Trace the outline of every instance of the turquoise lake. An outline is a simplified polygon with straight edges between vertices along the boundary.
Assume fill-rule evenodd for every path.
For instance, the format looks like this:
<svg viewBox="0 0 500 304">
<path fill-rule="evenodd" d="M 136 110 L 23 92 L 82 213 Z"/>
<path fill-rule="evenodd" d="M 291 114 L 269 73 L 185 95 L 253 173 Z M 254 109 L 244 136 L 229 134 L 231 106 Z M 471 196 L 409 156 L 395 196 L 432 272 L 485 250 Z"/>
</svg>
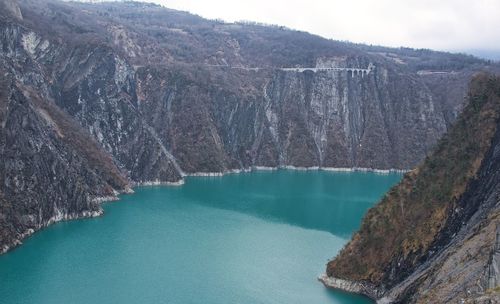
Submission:
<svg viewBox="0 0 500 304">
<path fill-rule="evenodd" d="M 226 304 L 281 303 L 286 304 L 371 303 L 363 297 L 325 289 L 316 277 L 325 271 L 325 265 L 342 247 L 359 226 L 364 213 L 393 185 L 400 180 L 401 174 L 389 174 L 278 170 L 229 175 L 222 177 L 188 177 L 185 185 L 176 187 L 142 187 L 135 189 L 135 194 L 121 196 L 121 201 L 104 204 L 104 217 L 55 224 L 26 240 L 22 246 L 0 257 L 0 303 L 73 303 L 77 304 L 100 303 L 140 304 L 177 303 Z"/>
</svg>

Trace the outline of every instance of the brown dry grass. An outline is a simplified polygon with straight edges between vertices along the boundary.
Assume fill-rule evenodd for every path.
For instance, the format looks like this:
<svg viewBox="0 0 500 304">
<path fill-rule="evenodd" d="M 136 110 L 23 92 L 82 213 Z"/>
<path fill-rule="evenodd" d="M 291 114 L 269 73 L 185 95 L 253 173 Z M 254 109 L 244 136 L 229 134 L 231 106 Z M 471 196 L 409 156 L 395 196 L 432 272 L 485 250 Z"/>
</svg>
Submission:
<svg viewBox="0 0 500 304">
<path fill-rule="evenodd" d="M 395 265 L 395 258 L 408 269 L 415 266 L 425 255 L 444 226 L 448 217 L 456 202 L 465 191 L 469 182 L 474 179 L 491 144 L 500 115 L 500 80 L 495 77 L 483 74 L 478 76 L 471 82 L 469 97 L 470 102 L 451 130 L 440 141 L 432 154 L 416 169 L 406 174 L 401 182 L 390 190 L 380 203 L 370 210 L 365 217 L 360 230 L 356 233 L 351 241 L 327 267 L 327 274 L 337 277 L 354 280 L 366 280 L 376 284 L 382 283 L 391 264 Z"/>
</svg>

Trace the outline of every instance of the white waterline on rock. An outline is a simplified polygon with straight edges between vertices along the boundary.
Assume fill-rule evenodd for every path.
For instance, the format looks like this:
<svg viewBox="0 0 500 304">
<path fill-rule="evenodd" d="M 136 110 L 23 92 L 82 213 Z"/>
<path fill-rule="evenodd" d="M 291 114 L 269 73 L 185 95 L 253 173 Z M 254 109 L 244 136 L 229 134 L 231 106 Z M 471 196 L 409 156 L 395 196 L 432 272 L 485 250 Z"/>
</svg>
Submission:
<svg viewBox="0 0 500 304">
<path fill-rule="evenodd" d="M 53 224 L 58 222 L 71 220 L 83 218 L 91 218 L 100 216 L 104 213 L 102 209 L 90 211 L 85 211 L 78 213 L 67 213 L 57 209 L 55 215 L 40 224 L 36 225 L 35 229 L 31 228 L 26 229 L 24 232 L 19 234 L 15 240 L 9 245 L 4 245 L 0 251 L 0 254 L 3 254 L 12 249 L 22 244 L 22 240 L 30 236 L 36 232 Z M 113 198 L 112 196 L 94 198 L 94 201 L 99 202 L 104 201 L 104 198 Z M 114 197 L 115 201 L 119 198 Z"/>
<path fill-rule="evenodd" d="M 323 171 L 344 172 L 371 172 L 379 174 L 400 173 L 405 173 L 410 171 L 412 170 L 406 169 L 393 169 L 395 168 L 387 169 L 382 169 L 368 168 L 360 167 L 346 168 L 326 167 L 322 167 L 318 169 Z"/>
<path fill-rule="evenodd" d="M 117 197 L 117 195 L 109 195 L 111 196 L 107 196 L 97 197 L 93 199 L 93 202 L 100 204 L 102 204 L 104 202 L 116 201 L 120 198 Z"/>
<path fill-rule="evenodd" d="M 235 174 L 262 171 L 290 170 L 305 171 L 319 171 L 342 172 L 372 172 L 377 174 L 404 173 L 411 171 L 403 169 L 382 169 L 364 168 L 356 167 L 352 168 L 330 167 L 323 167 L 315 166 L 307 167 L 285 166 L 274 167 L 260 166 L 253 166 L 242 169 L 233 169 L 222 172 L 198 172 L 186 174 L 182 176 L 205 177 L 221 177 L 230 174 Z M 0 255 L 23 243 L 21 241 L 35 232 L 50 225 L 61 221 L 65 221 L 82 218 L 89 218 L 101 216 L 104 213 L 102 209 L 95 211 L 84 211 L 80 213 L 65 213 L 56 208 L 55 215 L 34 229 L 31 228 L 22 233 L 13 241 L 11 245 L 4 245 L 0 250 Z M 93 197 L 92 201 L 99 204 L 119 200 L 118 194 L 129 194 L 134 193 L 133 189 L 127 186 L 123 191 L 117 191 L 113 189 L 113 195 L 97 197 Z M 169 182 L 157 180 L 132 183 L 132 186 L 181 186 L 185 184 L 184 177 L 177 181 Z"/>
<path fill-rule="evenodd" d="M 379 174 L 402 173 L 406 173 L 412 170 L 406 169 L 379 169 L 359 167 L 348 168 L 338 167 L 320 167 L 318 166 L 304 167 L 288 165 L 286 166 L 273 167 L 261 166 L 254 166 L 242 169 L 234 169 L 228 170 L 221 172 L 200 172 L 186 173 L 185 176 L 200 177 L 221 177 L 230 174 L 247 173 L 251 172 L 264 171 L 288 170 L 305 171 L 317 171 L 340 172 L 369 172 Z M 179 180 L 183 182 L 183 179 Z M 145 183 L 141 183 L 142 186 Z"/>
<path fill-rule="evenodd" d="M 251 171 L 274 171 L 278 170 L 278 167 L 274 167 L 260 166 L 255 166 L 251 168 Z"/>
<path fill-rule="evenodd" d="M 134 183 L 135 186 L 180 186 L 185 184 L 185 181 L 182 177 L 180 180 L 176 181 L 159 181 L 161 180 L 146 181 Z"/>
<path fill-rule="evenodd" d="M 370 298 L 375 301 L 381 297 L 384 292 L 383 290 L 375 288 L 373 285 L 367 282 L 360 282 L 345 280 L 333 277 L 330 277 L 325 274 L 323 274 L 318 277 L 318 280 L 322 282 L 326 287 L 339 290 L 346 292 L 364 295 Z"/>
<path fill-rule="evenodd" d="M 255 166 L 243 169 L 234 169 L 221 172 L 201 172 L 187 173 L 186 176 L 223 176 L 227 174 L 244 173 L 258 171 L 265 171 L 286 170 L 309 171 L 319 171 L 342 172 L 369 172 L 382 174 L 397 173 L 405 173 L 411 171 L 410 169 L 381 169 L 358 167 L 349 168 L 339 167 L 320 167 L 318 166 L 304 167 L 288 165 L 286 166 L 273 167 L 259 166 Z"/>
<path fill-rule="evenodd" d="M 34 233 L 55 223 L 63 221 L 66 221 L 84 218 L 92 218 L 102 216 L 104 212 L 100 206 L 98 210 L 90 210 L 84 211 L 77 213 L 73 212 L 69 213 L 65 210 L 60 209 L 54 205 L 54 215 L 47 220 L 37 225 L 33 228 L 28 228 L 25 232 L 21 233 L 12 241 L 10 245 L 7 244 L 0 248 L 0 254 L 3 254 L 16 247 L 22 244 L 22 240 L 30 236 Z M 90 200 L 94 203 L 101 204 L 105 202 L 115 201 L 119 200 L 118 194 L 127 194 L 134 193 L 133 189 L 127 186 L 122 191 L 112 190 L 113 195 L 104 196 L 100 196 L 94 197 Z"/>
</svg>

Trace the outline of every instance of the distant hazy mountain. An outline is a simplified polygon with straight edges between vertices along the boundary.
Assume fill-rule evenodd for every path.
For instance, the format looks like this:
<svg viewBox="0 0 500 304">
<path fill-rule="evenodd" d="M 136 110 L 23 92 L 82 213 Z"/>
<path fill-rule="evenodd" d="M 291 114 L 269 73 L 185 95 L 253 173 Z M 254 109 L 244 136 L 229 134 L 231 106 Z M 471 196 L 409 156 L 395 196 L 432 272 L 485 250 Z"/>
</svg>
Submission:
<svg viewBox="0 0 500 304">
<path fill-rule="evenodd" d="M 140 1 L 128 0 L 63 0 L 61 1 L 70 2 L 77 2 L 92 3 L 109 2 L 138 2 Z"/>
<path fill-rule="evenodd" d="M 500 50 L 467 50 L 463 52 L 467 53 L 472 54 L 478 57 L 490 60 L 500 61 Z"/>
</svg>

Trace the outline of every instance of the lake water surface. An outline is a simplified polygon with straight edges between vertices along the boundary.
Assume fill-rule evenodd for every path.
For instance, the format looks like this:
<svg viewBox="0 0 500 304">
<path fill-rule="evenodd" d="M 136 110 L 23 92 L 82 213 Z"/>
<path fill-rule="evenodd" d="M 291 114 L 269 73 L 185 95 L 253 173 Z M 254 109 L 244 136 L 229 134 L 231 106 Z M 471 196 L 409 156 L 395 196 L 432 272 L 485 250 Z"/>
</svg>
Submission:
<svg viewBox="0 0 500 304">
<path fill-rule="evenodd" d="M 371 303 L 363 297 L 327 290 L 316 278 L 324 271 L 326 262 L 335 255 L 359 226 L 364 213 L 394 184 L 401 179 L 401 174 L 347 173 L 278 170 L 271 172 L 256 172 L 214 177 L 190 177 L 181 187 L 142 187 L 135 189 L 135 194 L 122 196 L 120 201 L 103 205 L 106 213 L 103 217 L 55 224 L 26 240 L 24 245 L 0 257 L 0 303 L 71 303 L 80 304 L 97 303 L 144 304 L 173 303 L 228 304 L 279 303 L 288 304 Z"/>
</svg>

